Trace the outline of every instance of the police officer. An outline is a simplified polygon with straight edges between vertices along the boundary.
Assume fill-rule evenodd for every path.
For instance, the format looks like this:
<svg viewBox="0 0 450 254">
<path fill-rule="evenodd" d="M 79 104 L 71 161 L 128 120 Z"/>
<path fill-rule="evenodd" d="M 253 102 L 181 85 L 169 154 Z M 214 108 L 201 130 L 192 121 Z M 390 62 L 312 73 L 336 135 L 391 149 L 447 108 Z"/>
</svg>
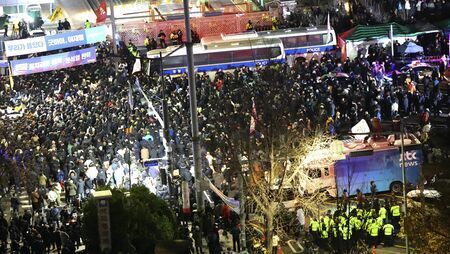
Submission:
<svg viewBox="0 0 450 254">
<path fill-rule="evenodd" d="M 249 31 L 253 30 L 254 28 L 254 27 L 250 19 L 246 25 L 246 30 Z"/>
<path fill-rule="evenodd" d="M 334 222 L 330 224 L 331 229 L 330 234 L 331 232 L 331 245 L 334 250 L 338 250 L 339 249 L 340 233 L 339 228 L 339 224 L 337 218 L 336 218 L 332 221 Z"/>
<path fill-rule="evenodd" d="M 315 243 L 315 244 L 320 245 L 318 244 L 319 238 L 319 229 L 320 225 L 316 218 L 313 218 L 310 223 L 310 227 L 309 229 Z"/>
<path fill-rule="evenodd" d="M 7 35 L 8 31 L 9 21 L 9 16 L 7 16 L 4 22 L 4 28 L 3 26 L 4 30 L 4 37 L 8 37 Z"/>
<path fill-rule="evenodd" d="M 390 211 L 392 226 L 393 224 L 395 231 L 394 229 L 394 234 L 399 231 L 400 212 L 400 206 L 397 204 L 393 204 L 391 207 Z"/>
<path fill-rule="evenodd" d="M 340 249 L 342 250 L 341 253 L 343 252 L 347 252 L 350 247 L 350 241 L 349 243 L 351 236 L 351 230 L 349 230 L 349 227 L 345 224 L 341 224 L 340 230 L 341 234 L 341 247 Z"/>
<path fill-rule="evenodd" d="M 380 227 L 376 221 L 374 221 L 368 226 L 369 242 L 370 246 L 375 246 L 375 248 L 378 244 L 378 240 Z"/>
<path fill-rule="evenodd" d="M 328 225 L 330 225 L 326 223 L 324 218 L 322 218 L 321 221 L 319 229 L 320 229 L 320 245 L 319 245 L 321 248 L 328 249 L 328 238 L 329 240 Z"/>
<path fill-rule="evenodd" d="M 387 217 L 387 209 L 383 206 L 381 206 L 378 213 L 379 217 L 381 217 L 384 221 Z"/>
<path fill-rule="evenodd" d="M 86 20 L 84 26 L 85 29 L 91 28 L 91 24 L 89 20 Z"/>
<path fill-rule="evenodd" d="M 150 41 L 151 43 L 149 36 L 146 36 L 145 40 L 144 38 L 144 46 L 145 46 L 147 50 L 151 50 L 151 46 Z"/>
<path fill-rule="evenodd" d="M 385 225 L 382 228 L 383 234 L 383 238 L 384 246 L 393 246 L 393 239 L 394 227 L 388 220 Z"/>
</svg>

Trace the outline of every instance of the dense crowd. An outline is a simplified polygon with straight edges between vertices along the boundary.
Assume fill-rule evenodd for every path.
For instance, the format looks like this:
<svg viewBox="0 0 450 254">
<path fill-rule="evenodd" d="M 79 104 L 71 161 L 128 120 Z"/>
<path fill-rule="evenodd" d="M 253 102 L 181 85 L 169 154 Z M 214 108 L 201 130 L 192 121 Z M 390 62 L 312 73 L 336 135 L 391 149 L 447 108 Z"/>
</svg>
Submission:
<svg viewBox="0 0 450 254">
<path fill-rule="evenodd" d="M 79 220 L 82 200 L 89 196 L 96 187 L 105 185 L 115 188 L 129 188 L 131 183 L 144 185 L 161 196 L 168 196 L 159 171 L 145 169 L 142 162 L 151 158 L 162 158 L 166 153 L 160 131 L 161 126 L 154 112 L 149 112 L 149 106 L 142 93 L 150 94 L 159 112 L 158 99 L 165 93 L 168 99 L 170 125 L 169 132 L 173 166 L 180 171 L 181 177 L 193 186 L 190 157 L 191 151 L 189 97 L 187 76 L 165 78 L 166 90 L 162 91 L 158 77 L 130 77 L 125 68 L 117 70 L 109 59 L 101 59 L 97 63 L 75 68 L 14 78 L 14 90 L 1 88 L 0 105 L 2 113 L 1 128 L 0 164 L 12 174 L 8 182 L 4 182 L 2 190 L 11 187 L 11 204 L 14 210 L 11 221 L 1 220 L 0 239 L 5 245 L 8 234 L 13 248 L 32 248 L 35 253 L 40 253 L 54 242 L 70 251 L 80 243 Z M 202 173 L 228 196 L 236 196 L 236 174 L 224 165 L 228 155 L 221 146 L 229 137 L 230 130 L 240 132 L 249 130 L 250 113 L 254 103 L 260 121 L 271 118 L 270 107 L 286 109 L 285 121 L 305 135 L 320 125 L 331 135 L 339 134 L 363 119 L 369 124 L 392 119 L 398 116 L 418 115 L 423 126 L 429 124 L 430 114 L 439 114 L 441 106 L 448 103 L 448 96 L 441 91 L 441 84 L 446 82 L 439 67 L 425 78 L 395 72 L 393 64 L 388 57 L 369 54 L 372 59 L 362 58 L 343 61 L 327 54 L 320 59 L 298 60 L 291 69 L 287 64 L 239 68 L 230 72 L 218 71 L 210 77 L 207 73 L 197 75 L 197 91 L 200 131 L 202 135 Z M 212 216 L 207 225 L 200 225 L 212 249 L 217 247 L 216 222 L 227 214 L 225 229 L 238 236 L 238 221 L 227 212 Z M 23 188 L 27 191 L 32 203 L 32 211 L 20 211 L 17 197 Z M 393 72 L 392 81 L 385 76 Z M 65 202 L 60 201 L 64 192 Z"/>
<path fill-rule="evenodd" d="M 11 248 L 15 250 L 14 240 L 23 250 L 31 248 L 34 253 L 42 253 L 52 239 L 60 232 L 61 237 L 70 234 L 68 240 L 62 240 L 61 246 L 71 253 L 74 245 L 80 245 L 79 217 L 83 202 L 98 186 L 109 186 L 113 188 L 129 188 L 130 184 L 143 184 L 153 192 L 161 196 L 167 196 L 167 187 L 160 184 L 159 171 L 145 169 L 142 162 L 152 158 L 163 158 L 165 153 L 160 132 L 160 126 L 154 115 L 149 114 L 147 102 L 143 101 L 141 93 L 135 88 L 130 93 L 126 70 L 116 72 L 114 64 L 108 59 L 101 59 L 95 64 L 48 73 L 14 78 L 14 90 L 4 86 L 1 92 L 1 128 L 0 165 L 10 178 L 3 179 L 2 190 L 9 190 L 13 211 L 11 221 L 2 220 L 2 239 L 6 239 L 9 229 L 9 236 L 12 243 Z M 24 190 L 28 194 L 33 208 L 27 211 L 18 208 L 22 205 L 18 198 Z M 107 54 L 101 46 L 98 51 L 99 55 Z M 8 82 L 6 78 L 1 83 L 5 86 Z M 68 212 L 70 216 L 61 215 Z"/>
</svg>

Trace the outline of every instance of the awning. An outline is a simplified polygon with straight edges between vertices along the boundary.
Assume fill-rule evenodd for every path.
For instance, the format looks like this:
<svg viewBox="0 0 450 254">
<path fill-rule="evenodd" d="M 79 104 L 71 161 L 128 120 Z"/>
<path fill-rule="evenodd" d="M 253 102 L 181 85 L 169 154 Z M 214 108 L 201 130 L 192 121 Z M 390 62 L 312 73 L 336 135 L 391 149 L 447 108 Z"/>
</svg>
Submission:
<svg viewBox="0 0 450 254">
<path fill-rule="evenodd" d="M 375 40 L 389 37 L 390 29 L 391 25 L 392 25 L 394 37 L 411 37 L 416 36 L 420 34 L 428 33 L 439 32 L 439 29 L 435 26 L 431 24 L 427 23 L 418 24 L 411 26 L 406 26 L 393 22 L 391 23 L 369 26 L 359 25 L 347 31 L 340 34 L 339 37 L 346 41 L 354 41 Z"/>
</svg>

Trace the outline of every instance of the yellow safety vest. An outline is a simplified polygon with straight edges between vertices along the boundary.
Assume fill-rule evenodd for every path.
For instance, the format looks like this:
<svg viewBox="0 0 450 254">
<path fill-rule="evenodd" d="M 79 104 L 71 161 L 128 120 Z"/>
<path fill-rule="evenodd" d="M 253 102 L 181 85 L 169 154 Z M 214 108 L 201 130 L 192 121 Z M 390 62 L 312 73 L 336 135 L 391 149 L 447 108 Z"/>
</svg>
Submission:
<svg viewBox="0 0 450 254">
<path fill-rule="evenodd" d="M 322 230 L 321 233 L 321 238 L 324 239 L 328 238 L 328 231 L 326 230 Z"/>
<path fill-rule="evenodd" d="M 383 220 L 384 220 L 381 216 L 377 218 L 376 222 L 380 228 L 381 227 L 383 226 Z"/>
<path fill-rule="evenodd" d="M 85 28 L 91 28 L 91 23 L 88 21 L 86 21 L 85 24 Z"/>
<path fill-rule="evenodd" d="M 360 230 L 362 225 L 361 219 L 360 221 L 357 217 L 354 222 L 354 226 L 356 230 Z"/>
<path fill-rule="evenodd" d="M 372 223 L 369 227 L 369 232 L 372 237 L 377 237 L 378 235 L 379 228 L 377 224 L 376 223 Z"/>
<path fill-rule="evenodd" d="M 391 208 L 391 212 L 392 216 L 397 217 L 401 216 L 400 215 L 400 206 L 398 205 L 393 206 Z"/>
<path fill-rule="evenodd" d="M 383 226 L 383 231 L 385 236 L 391 236 L 393 232 L 394 228 L 393 225 L 389 224 L 387 224 Z"/>
<path fill-rule="evenodd" d="M 347 227 L 343 227 L 341 230 L 343 240 L 348 240 L 351 236 L 351 232 L 350 230 L 349 232 Z"/>
<path fill-rule="evenodd" d="M 384 220 L 386 218 L 387 210 L 385 209 L 387 208 L 381 207 L 379 211 L 379 216 L 383 218 Z"/>
<path fill-rule="evenodd" d="M 314 233 L 315 232 L 319 230 L 319 224 L 318 222 L 314 220 L 315 221 L 311 221 L 311 229 Z"/>
</svg>

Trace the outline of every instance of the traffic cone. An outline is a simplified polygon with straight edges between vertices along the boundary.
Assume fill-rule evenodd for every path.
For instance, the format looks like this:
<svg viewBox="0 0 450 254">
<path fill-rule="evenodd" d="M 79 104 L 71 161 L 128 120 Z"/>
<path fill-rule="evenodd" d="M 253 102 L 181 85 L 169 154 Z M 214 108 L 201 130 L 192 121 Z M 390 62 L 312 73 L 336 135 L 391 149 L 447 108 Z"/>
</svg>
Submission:
<svg viewBox="0 0 450 254">
<path fill-rule="evenodd" d="M 283 253 L 282 249 L 280 245 L 278 245 L 277 254 L 283 254 Z"/>
<path fill-rule="evenodd" d="M 374 245 L 372 249 L 372 254 L 376 254 L 376 246 Z"/>
</svg>

